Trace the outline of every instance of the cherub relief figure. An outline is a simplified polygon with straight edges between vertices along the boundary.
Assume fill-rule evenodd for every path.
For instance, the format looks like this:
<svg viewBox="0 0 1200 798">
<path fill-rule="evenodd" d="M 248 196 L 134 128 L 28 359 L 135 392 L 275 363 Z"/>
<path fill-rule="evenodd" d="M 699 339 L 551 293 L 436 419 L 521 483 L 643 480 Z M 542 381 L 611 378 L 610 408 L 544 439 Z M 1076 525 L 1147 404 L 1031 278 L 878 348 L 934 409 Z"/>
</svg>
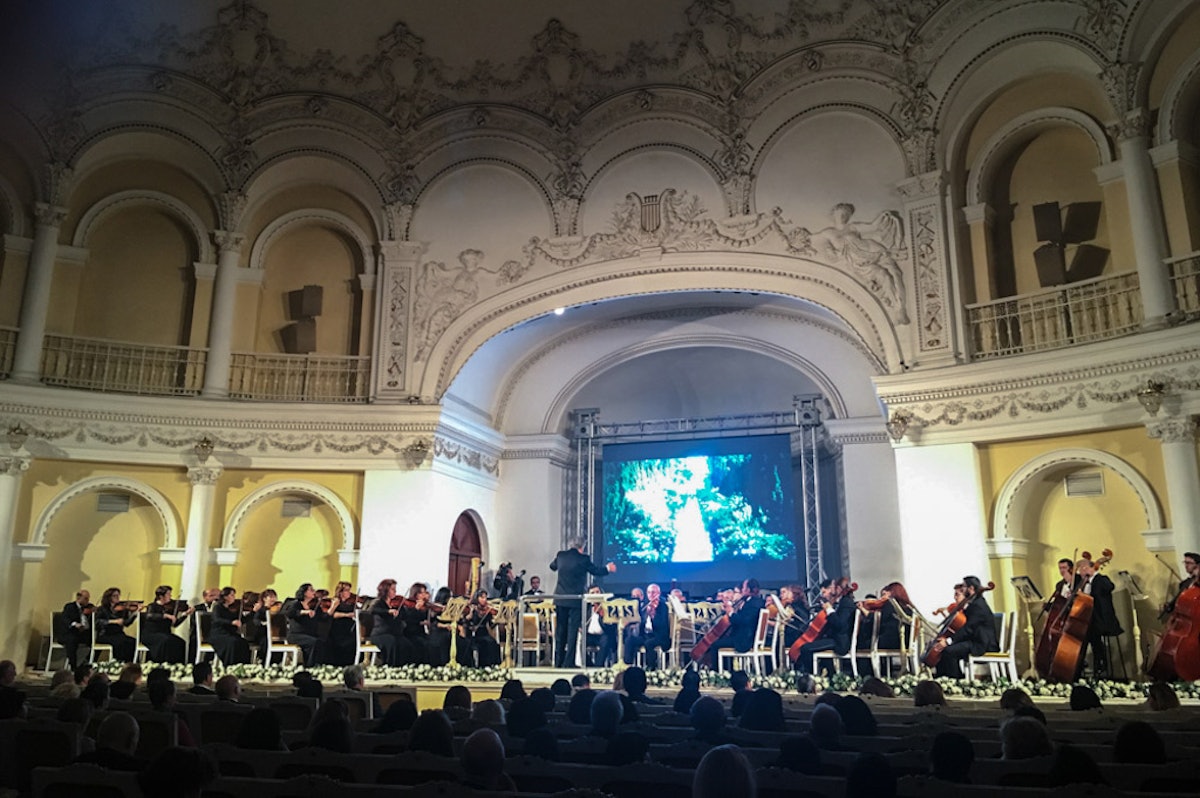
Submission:
<svg viewBox="0 0 1200 798">
<path fill-rule="evenodd" d="M 478 297 L 478 273 L 483 272 L 495 274 L 500 269 L 489 269 L 481 265 L 484 253 L 476 249 L 467 249 L 458 254 L 459 266 L 448 266 L 442 262 L 432 261 L 424 263 L 417 281 L 414 314 L 420 343 L 416 354 L 417 360 L 424 360 L 438 338 L 463 309 L 475 303 Z"/>
<path fill-rule="evenodd" d="M 849 267 L 884 304 L 894 322 L 901 324 L 909 323 L 905 307 L 903 274 L 894 254 L 902 251 L 904 244 L 903 226 L 899 215 L 893 211 L 884 211 L 872 222 L 850 222 L 856 208 L 851 203 L 839 203 L 830 211 L 834 224 L 812 234 L 811 243 L 819 258 Z"/>
</svg>

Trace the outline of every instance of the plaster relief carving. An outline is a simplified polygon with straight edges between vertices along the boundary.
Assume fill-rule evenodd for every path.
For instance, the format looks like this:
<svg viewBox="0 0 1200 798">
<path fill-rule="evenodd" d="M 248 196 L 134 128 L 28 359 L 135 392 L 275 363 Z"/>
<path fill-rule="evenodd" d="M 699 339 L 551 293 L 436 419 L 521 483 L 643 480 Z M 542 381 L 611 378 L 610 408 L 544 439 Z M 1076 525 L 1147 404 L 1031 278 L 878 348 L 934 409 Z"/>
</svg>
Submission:
<svg viewBox="0 0 1200 798">
<path fill-rule="evenodd" d="M 501 283 L 515 281 L 523 272 L 515 261 L 509 261 L 494 269 L 483 266 L 484 253 L 476 249 L 467 249 L 459 253 L 459 266 L 447 266 L 444 262 L 430 261 L 421 264 L 416 283 L 413 315 L 417 346 L 414 356 L 417 361 L 426 360 L 433 345 L 454 319 L 477 301 L 479 294 L 479 276 L 481 272 L 498 276 Z"/>
<path fill-rule="evenodd" d="M 904 286 L 902 272 L 897 261 L 897 255 L 902 259 L 907 255 L 904 245 L 903 223 L 896 211 L 884 211 L 872 222 L 850 222 L 856 208 L 850 203 L 839 203 L 830 211 L 834 224 L 813 234 L 811 240 L 817 259 L 844 267 L 857 277 L 887 308 L 891 319 L 898 324 L 907 324 L 908 320 L 904 305 Z"/>
</svg>

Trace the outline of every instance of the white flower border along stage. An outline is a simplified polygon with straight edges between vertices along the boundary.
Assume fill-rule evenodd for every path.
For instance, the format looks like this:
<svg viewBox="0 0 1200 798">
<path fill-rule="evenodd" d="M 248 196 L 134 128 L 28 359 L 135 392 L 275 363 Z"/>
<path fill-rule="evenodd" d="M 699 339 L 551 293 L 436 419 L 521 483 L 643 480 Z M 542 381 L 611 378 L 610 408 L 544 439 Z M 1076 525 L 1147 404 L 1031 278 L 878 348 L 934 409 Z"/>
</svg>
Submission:
<svg viewBox="0 0 1200 798">
<path fill-rule="evenodd" d="M 373 666 L 363 668 L 369 682 L 435 683 L 502 683 L 514 677 L 514 670 L 506 667 L 470 668 L 459 666 L 406 665 L 399 667 Z M 1010 682 L 1006 680 L 983 682 L 940 678 L 935 680 L 941 685 L 946 696 L 979 699 L 997 698 L 1010 687 L 1018 687 L 1036 698 L 1068 698 L 1075 683 L 1053 683 L 1037 680 Z M 226 667 L 215 663 L 214 678 L 231 674 L 243 680 L 269 682 L 290 682 L 295 673 L 306 670 L 323 683 L 342 685 L 345 667 L 327 665 L 310 668 L 261 664 Z M 1103 700 L 1116 699 L 1145 700 L 1150 682 L 1083 681 Z M 801 682 L 808 678 L 793 672 L 780 672 L 764 677 L 752 677 L 752 684 L 786 693 L 799 693 Z M 831 677 L 813 677 L 814 691 L 857 692 L 866 678 L 836 673 Z M 562 678 L 568 679 L 576 673 L 586 672 L 595 690 L 611 687 L 620 669 L 562 670 Z M 648 688 L 679 689 L 684 670 L 647 671 Z M 174 681 L 191 681 L 192 665 L 147 663 L 142 665 L 144 675 L 155 669 L 166 668 Z M 910 675 L 881 679 L 900 696 L 911 696 L 915 685 L 923 679 Z M 730 677 L 728 672 L 701 670 L 701 688 L 728 688 Z M 1176 682 L 1172 685 L 1181 700 L 1200 700 L 1200 682 Z M 126 664 L 119 662 L 106 661 L 95 664 L 95 669 L 111 676 L 117 676 Z"/>
</svg>

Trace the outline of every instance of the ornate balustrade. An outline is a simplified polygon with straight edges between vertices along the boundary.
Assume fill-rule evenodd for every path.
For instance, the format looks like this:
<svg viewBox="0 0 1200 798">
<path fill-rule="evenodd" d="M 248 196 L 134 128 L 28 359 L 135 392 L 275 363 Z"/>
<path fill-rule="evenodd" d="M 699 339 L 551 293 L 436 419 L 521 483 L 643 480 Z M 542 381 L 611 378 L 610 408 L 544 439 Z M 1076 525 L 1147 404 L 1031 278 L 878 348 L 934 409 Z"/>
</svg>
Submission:
<svg viewBox="0 0 1200 798">
<path fill-rule="evenodd" d="M 1176 301 L 1177 310 L 1189 318 L 1200 316 L 1200 252 L 1194 252 L 1165 261 L 1170 270 L 1170 278 Z"/>
<path fill-rule="evenodd" d="M 1117 337 L 1134 332 L 1140 327 L 1143 315 L 1137 272 L 1126 272 L 1048 289 L 1028 294 L 967 306 L 967 323 L 975 359 L 985 359 L 1053 349 Z"/>
<path fill-rule="evenodd" d="M 153 345 L 129 342 L 56 335 L 45 335 L 42 362 L 42 380 L 45 384 L 96 391 L 156 395 L 190 396 L 199 394 L 202 387 L 207 350 L 187 347 Z"/>
<path fill-rule="evenodd" d="M 0 326 L 0 378 L 7 378 L 11 373 L 14 358 L 18 329 L 12 327 Z"/>
<path fill-rule="evenodd" d="M 231 361 L 230 398 L 274 401 L 364 403 L 368 400 L 370 369 L 370 358 L 365 356 L 330 356 L 234 353 Z"/>
</svg>

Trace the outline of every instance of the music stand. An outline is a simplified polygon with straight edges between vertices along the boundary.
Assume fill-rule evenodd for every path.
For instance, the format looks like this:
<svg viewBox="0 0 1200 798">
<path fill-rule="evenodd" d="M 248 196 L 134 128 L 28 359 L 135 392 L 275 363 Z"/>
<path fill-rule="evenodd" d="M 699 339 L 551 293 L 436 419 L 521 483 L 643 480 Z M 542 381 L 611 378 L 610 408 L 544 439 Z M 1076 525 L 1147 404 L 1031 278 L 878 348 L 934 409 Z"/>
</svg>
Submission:
<svg viewBox="0 0 1200 798">
<path fill-rule="evenodd" d="M 1018 576 L 1012 577 L 1010 581 L 1016 591 L 1026 603 L 1041 602 L 1044 597 L 1033 581 L 1030 576 Z"/>
</svg>

